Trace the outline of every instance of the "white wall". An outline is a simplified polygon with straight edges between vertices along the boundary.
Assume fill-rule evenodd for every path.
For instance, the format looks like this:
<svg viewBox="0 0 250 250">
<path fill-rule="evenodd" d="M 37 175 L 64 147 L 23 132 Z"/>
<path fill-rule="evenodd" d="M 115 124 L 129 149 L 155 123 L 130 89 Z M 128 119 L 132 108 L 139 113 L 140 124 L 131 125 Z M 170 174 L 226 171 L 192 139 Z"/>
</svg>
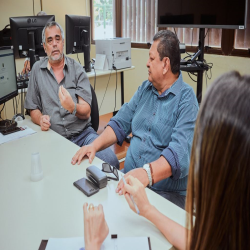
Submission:
<svg viewBox="0 0 250 250">
<path fill-rule="evenodd" d="M 207 88 L 216 78 L 222 74 L 231 70 L 236 70 L 243 74 L 250 74 L 250 58 L 239 57 L 227 56 L 213 55 L 205 54 L 205 58 L 208 63 L 213 63 L 212 76 L 211 80 L 207 80 L 207 87 L 206 82 L 205 74 L 203 74 L 203 97 Z M 134 71 L 129 71 L 125 73 L 125 102 L 129 101 L 137 89 L 143 81 L 147 79 L 147 72 L 146 63 L 148 59 L 148 49 L 132 49 L 132 64 L 136 67 Z M 191 80 L 186 72 L 182 72 L 183 76 L 185 82 L 192 86 L 196 94 L 196 83 Z M 192 77 L 196 80 L 194 76 Z M 210 72 L 207 73 L 210 75 Z M 181 56 L 184 57 L 185 55 Z"/>
</svg>

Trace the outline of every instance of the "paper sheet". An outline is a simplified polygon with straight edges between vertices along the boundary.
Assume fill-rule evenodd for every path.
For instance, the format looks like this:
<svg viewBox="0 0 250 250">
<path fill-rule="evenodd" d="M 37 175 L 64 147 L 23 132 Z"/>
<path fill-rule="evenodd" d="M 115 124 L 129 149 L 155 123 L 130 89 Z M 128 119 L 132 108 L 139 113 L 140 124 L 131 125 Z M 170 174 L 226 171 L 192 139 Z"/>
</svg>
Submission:
<svg viewBox="0 0 250 250">
<path fill-rule="evenodd" d="M 16 132 L 6 135 L 2 135 L 0 132 L 0 144 L 6 143 L 11 141 L 16 140 L 23 137 L 36 133 L 37 132 L 27 126 L 23 126 L 19 128 L 22 128 L 23 130 Z"/>
<path fill-rule="evenodd" d="M 108 63 L 107 58 L 105 54 L 96 54 L 95 69 L 104 70 L 108 70 Z"/>
<path fill-rule="evenodd" d="M 149 250 L 148 237 L 122 237 L 115 239 L 111 239 L 109 235 L 104 242 L 100 250 Z M 82 237 L 78 237 L 74 238 L 50 238 L 47 244 L 46 249 L 47 250 L 84 250 L 84 238 Z"/>
</svg>

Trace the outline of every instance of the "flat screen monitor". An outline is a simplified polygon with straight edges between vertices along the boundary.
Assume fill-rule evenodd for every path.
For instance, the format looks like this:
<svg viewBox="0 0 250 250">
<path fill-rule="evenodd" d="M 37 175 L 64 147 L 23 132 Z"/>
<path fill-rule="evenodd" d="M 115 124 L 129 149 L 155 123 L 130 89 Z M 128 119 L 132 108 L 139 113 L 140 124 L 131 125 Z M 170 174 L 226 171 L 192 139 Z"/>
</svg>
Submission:
<svg viewBox="0 0 250 250">
<path fill-rule="evenodd" d="M 66 37 L 66 54 L 84 53 L 84 61 L 85 69 L 86 73 L 91 71 L 90 56 L 90 17 L 88 16 L 66 15 L 65 15 Z"/>
<path fill-rule="evenodd" d="M 44 16 L 39 16 L 11 17 L 10 20 L 11 32 L 12 44 L 14 47 L 15 54 L 15 58 L 24 58 L 29 56 L 29 50 L 34 49 L 36 55 L 41 56 L 46 56 L 46 52 L 45 54 L 42 41 L 42 31 L 47 22 L 55 21 L 55 15 L 46 15 Z M 34 46 L 36 48 L 33 48 L 33 44 Z"/>
<path fill-rule="evenodd" d="M 0 104 L 2 104 L 13 98 L 18 95 L 18 88 L 16 78 L 16 69 L 15 62 L 14 53 L 13 49 L 9 48 L 1 48 L 0 46 Z"/>
<path fill-rule="evenodd" d="M 246 29 L 246 24 L 247 10 L 248 0 L 211 0 L 207 1 L 203 0 L 158 0 L 157 21 L 157 27 L 171 27 L 204 28 L 212 28 L 235 29 Z"/>
</svg>

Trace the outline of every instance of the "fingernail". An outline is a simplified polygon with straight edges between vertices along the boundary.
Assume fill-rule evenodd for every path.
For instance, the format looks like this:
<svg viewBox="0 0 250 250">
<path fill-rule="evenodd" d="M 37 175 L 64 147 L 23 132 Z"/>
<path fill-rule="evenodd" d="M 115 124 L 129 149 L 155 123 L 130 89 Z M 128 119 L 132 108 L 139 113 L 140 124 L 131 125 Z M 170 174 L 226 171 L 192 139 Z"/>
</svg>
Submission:
<svg viewBox="0 0 250 250">
<path fill-rule="evenodd" d="M 122 194 L 122 190 L 120 190 L 119 192 L 120 196 Z"/>
</svg>

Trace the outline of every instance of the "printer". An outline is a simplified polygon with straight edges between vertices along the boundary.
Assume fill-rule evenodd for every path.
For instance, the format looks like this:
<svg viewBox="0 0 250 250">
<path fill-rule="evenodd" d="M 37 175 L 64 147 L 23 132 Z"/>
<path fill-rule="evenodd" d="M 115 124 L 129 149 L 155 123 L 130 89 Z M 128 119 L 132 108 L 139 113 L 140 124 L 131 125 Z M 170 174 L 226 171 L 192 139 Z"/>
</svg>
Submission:
<svg viewBox="0 0 250 250">
<path fill-rule="evenodd" d="M 109 70 L 114 69 L 120 69 L 127 68 L 132 66 L 131 59 L 131 38 L 121 38 L 117 37 L 119 38 L 99 39 L 95 40 L 96 48 L 96 54 L 105 54 L 107 58 L 108 64 L 108 68 Z"/>
</svg>

